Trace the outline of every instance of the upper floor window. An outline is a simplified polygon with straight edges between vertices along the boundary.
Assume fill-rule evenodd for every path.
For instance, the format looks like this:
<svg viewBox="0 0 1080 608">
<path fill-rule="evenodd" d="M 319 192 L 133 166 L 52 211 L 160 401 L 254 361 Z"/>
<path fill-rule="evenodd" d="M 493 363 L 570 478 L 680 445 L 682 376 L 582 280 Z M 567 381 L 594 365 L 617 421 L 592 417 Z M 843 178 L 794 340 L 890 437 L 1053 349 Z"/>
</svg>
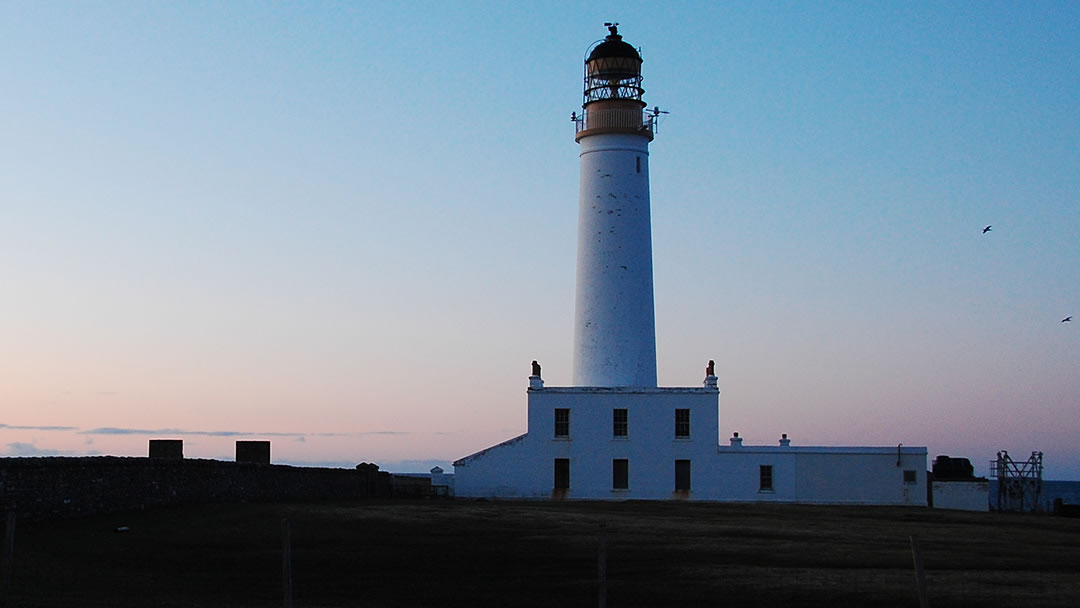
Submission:
<svg viewBox="0 0 1080 608">
<path fill-rule="evenodd" d="M 554 412 L 554 437 L 569 437 L 570 417 L 570 410 L 566 408 L 556 408 Z"/>
<path fill-rule="evenodd" d="M 628 409 L 613 409 L 613 436 L 618 437 L 624 437 L 628 436 Z"/>
<path fill-rule="evenodd" d="M 690 437 L 690 409 L 675 409 L 675 437 Z"/>
<path fill-rule="evenodd" d="M 903 475 L 905 484 L 913 484 L 917 483 L 917 477 L 916 470 L 904 470 Z"/>
</svg>

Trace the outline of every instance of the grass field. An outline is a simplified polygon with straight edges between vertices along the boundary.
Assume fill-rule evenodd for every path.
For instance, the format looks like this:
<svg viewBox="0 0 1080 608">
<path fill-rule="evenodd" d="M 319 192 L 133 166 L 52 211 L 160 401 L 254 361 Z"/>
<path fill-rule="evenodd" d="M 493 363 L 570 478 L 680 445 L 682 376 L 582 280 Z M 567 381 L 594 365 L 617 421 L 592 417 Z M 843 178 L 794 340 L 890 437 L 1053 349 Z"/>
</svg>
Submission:
<svg viewBox="0 0 1080 608">
<path fill-rule="evenodd" d="M 10 601 L 11 606 L 195 606 L 282 606 L 282 518 L 290 522 L 294 605 L 298 608 L 341 606 L 596 606 L 600 525 L 606 537 L 608 606 L 918 606 L 909 536 L 919 536 L 932 606 L 1076 606 L 1080 597 L 1080 520 L 1034 515 L 948 512 L 917 508 L 634 502 L 493 502 L 462 500 L 201 505 L 18 526 Z"/>
</svg>

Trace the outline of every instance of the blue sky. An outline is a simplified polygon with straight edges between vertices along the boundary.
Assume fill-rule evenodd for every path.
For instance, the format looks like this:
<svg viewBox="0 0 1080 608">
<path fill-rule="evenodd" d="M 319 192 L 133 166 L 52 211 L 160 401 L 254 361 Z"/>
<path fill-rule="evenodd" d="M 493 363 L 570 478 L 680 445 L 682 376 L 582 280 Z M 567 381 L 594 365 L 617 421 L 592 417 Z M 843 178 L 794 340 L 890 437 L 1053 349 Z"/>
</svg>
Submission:
<svg viewBox="0 0 1080 608">
<path fill-rule="evenodd" d="M 721 387 L 721 440 L 736 430 L 751 443 L 773 444 L 783 432 L 801 445 L 927 445 L 931 453 L 970 457 L 981 474 L 998 449 L 1020 457 L 1042 449 L 1049 478 L 1080 479 L 1080 327 L 1059 321 L 1080 312 L 1080 7 L 1074 3 L 680 3 L 660 10 L 657 4 L 505 3 L 23 3 L 0 4 L 0 142 L 0 454 L 144 453 L 152 430 L 183 436 L 189 457 L 229 457 L 235 436 L 273 438 L 275 461 L 382 463 L 386 469 L 445 463 L 525 431 L 525 384 L 531 359 L 540 360 L 549 386 L 570 383 L 578 161 L 569 114 L 581 106 L 582 55 L 611 19 L 644 56 L 645 101 L 669 111 L 650 150 L 660 384 L 698 385 L 706 360 L 715 358 Z"/>
</svg>

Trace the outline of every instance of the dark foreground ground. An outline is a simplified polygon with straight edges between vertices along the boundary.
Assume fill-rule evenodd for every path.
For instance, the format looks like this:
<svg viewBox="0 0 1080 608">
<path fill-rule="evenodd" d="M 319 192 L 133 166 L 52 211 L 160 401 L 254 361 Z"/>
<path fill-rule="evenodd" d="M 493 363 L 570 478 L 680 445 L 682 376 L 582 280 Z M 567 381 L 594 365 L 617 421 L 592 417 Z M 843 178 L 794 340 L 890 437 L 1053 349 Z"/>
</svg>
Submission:
<svg viewBox="0 0 1080 608">
<path fill-rule="evenodd" d="M 597 562 L 601 522 L 605 525 L 609 606 L 918 606 L 909 536 L 918 535 L 926 567 L 931 606 L 1080 606 L 1080 520 L 1039 515 L 973 514 L 913 508 L 786 506 L 681 503 L 483 502 L 447 501 L 204 505 L 18 526 L 10 601 L 11 606 L 231 606 L 282 606 L 282 518 L 290 520 L 294 604 L 297 608 L 339 606 L 597 606 Z"/>
</svg>

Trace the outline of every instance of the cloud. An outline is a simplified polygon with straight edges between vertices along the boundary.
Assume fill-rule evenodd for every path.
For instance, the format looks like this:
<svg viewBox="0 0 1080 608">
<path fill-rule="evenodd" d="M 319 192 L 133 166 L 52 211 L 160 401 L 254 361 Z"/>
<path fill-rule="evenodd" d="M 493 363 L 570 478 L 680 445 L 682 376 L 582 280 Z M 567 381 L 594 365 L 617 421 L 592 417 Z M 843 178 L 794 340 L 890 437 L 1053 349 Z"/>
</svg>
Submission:
<svg viewBox="0 0 1080 608">
<path fill-rule="evenodd" d="M 61 450 L 49 449 L 40 449 L 32 443 L 16 442 L 7 444 L 7 451 L 8 455 L 16 457 L 51 456 L 69 456 L 74 454 L 74 452 Z"/>
<path fill-rule="evenodd" d="M 88 435 L 153 435 L 228 437 L 281 437 L 302 439 L 308 437 L 350 437 L 373 436 L 400 436 L 413 434 L 405 431 L 380 431 L 344 433 L 340 432 L 319 432 L 315 433 L 297 432 L 260 432 L 225 430 L 189 430 L 172 428 L 148 429 L 117 427 L 100 427 L 86 430 L 78 430 L 79 434 Z M 74 426 L 67 430 L 77 430 Z"/>
<path fill-rule="evenodd" d="M 88 429 L 73 426 L 17 425 L 0 424 L 0 430 L 76 432 L 81 435 L 106 435 L 113 436 L 132 435 L 175 436 L 234 437 L 271 437 L 294 438 L 301 441 L 313 437 L 353 437 L 376 436 L 403 436 L 412 435 L 412 432 L 391 430 L 350 432 L 262 432 L 231 430 L 193 430 L 174 428 L 158 428 L 154 429 L 119 427 L 99 427 Z"/>
<path fill-rule="evenodd" d="M 32 426 L 14 425 L 0 424 L 0 429 L 19 430 L 51 431 L 77 431 L 79 427 L 63 426 Z"/>
<path fill-rule="evenodd" d="M 334 433 L 304 433 L 304 435 L 311 437 L 351 437 L 374 436 L 400 436 L 411 435 L 414 433 L 407 431 L 370 431 L 368 432 Z"/>
<path fill-rule="evenodd" d="M 296 437 L 304 433 L 293 433 L 271 432 L 267 433 L 225 430 L 188 430 L 172 428 L 150 429 L 111 427 L 99 427 L 94 429 L 82 430 L 78 434 L 91 435 L 167 435 L 224 437 L 249 436 Z"/>
</svg>

